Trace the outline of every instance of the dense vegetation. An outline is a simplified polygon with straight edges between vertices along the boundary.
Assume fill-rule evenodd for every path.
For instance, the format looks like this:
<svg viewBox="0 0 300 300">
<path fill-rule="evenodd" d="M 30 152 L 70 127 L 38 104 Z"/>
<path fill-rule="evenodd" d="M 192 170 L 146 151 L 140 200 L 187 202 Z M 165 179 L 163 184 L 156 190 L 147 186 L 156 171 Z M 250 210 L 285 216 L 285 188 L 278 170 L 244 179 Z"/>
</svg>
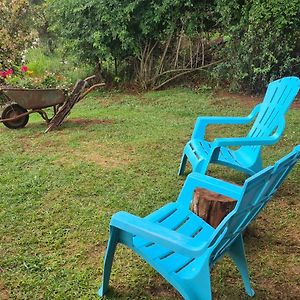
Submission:
<svg viewBox="0 0 300 300">
<path fill-rule="evenodd" d="M 246 1 L 234 0 L 199 1 L 193 0 L 162 0 L 158 1 L 130 0 L 125 1 L 113 0 L 85 0 L 52 0 L 51 7 L 54 27 L 59 36 L 63 36 L 72 50 L 79 54 L 81 59 L 87 59 L 107 70 L 114 65 L 114 76 L 127 79 L 137 79 L 142 87 L 159 87 L 170 79 L 209 67 L 209 71 L 204 77 L 212 77 L 220 81 L 226 80 L 233 88 L 239 89 L 244 88 L 254 91 L 261 90 L 271 79 L 300 72 L 300 60 L 298 55 L 300 50 L 300 10 L 299 1 L 267 0 Z M 71 26 L 60 26 L 67 21 Z"/>
<path fill-rule="evenodd" d="M 20 62 L 24 49 L 35 39 L 48 55 L 52 55 L 58 48 L 93 66 L 98 75 L 108 81 L 136 82 L 141 88 L 159 88 L 171 82 L 175 82 L 184 78 L 190 80 L 192 76 L 228 85 L 234 89 L 258 92 L 271 80 L 282 76 L 300 73 L 300 6 L 298 0 L 219 0 L 211 1 L 181 0 L 154 0 L 150 1 L 140 0 L 17 0 L 13 1 L 3 0 L 0 5 L 1 16 L 0 45 L 0 68 Z"/>
<path fill-rule="evenodd" d="M 225 78 L 238 88 L 244 87 L 253 91 L 260 90 L 272 79 L 296 73 L 299 77 L 300 71 L 300 6 L 298 0 L 257 0 L 253 1 L 225 0 L 219 0 L 218 10 L 221 15 L 220 20 L 224 26 L 226 35 L 228 35 L 229 41 L 222 50 L 222 52 L 226 58 L 222 68 L 222 74 L 227 74 Z"/>
</svg>

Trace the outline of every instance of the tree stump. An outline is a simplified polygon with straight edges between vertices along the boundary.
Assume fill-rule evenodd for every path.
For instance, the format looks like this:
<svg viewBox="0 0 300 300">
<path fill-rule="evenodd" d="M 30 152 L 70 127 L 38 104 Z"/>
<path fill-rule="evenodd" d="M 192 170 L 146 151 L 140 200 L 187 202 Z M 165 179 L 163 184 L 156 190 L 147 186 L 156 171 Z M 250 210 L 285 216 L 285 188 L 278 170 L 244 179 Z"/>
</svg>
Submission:
<svg viewBox="0 0 300 300">
<path fill-rule="evenodd" d="M 216 228 L 222 221 L 234 208 L 236 204 L 236 200 L 233 199 L 220 194 L 218 194 L 202 188 L 195 189 L 191 206 L 191 210 L 197 215 L 202 218 L 202 219 L 213 227 Z"/>
</svg>

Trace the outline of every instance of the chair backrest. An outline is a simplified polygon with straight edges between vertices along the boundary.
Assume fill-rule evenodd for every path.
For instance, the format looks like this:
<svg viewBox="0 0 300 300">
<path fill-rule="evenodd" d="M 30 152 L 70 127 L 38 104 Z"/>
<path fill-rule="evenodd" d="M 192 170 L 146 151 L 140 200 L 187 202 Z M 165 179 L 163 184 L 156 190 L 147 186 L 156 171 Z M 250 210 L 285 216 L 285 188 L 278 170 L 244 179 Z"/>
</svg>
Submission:
<svg viewBox="0 0 300 300">
<path fill-rule="evenodd" d="M 289 108 L 296 96 L 300 88 L 300 79 L 296 77 L 287 77 L 274 81 L 269 84 L 263 101 L 261 105 L 260 111 L 247 137 L 266 137 L 271 135 L 276 129 L 280 123 L 280 122 L 284 121 L 284 117 Z"/>
<path fill-rule="evenodd" d="M 256 174 L 246 180 L 243 189 L 242 197 L 238 202 L 235 208 L 222 222 L 217 228 L 211 241 L 209 246 L 212 250 L 211 261 L 211 265 L 221 256 L 222 256 L 237 236 L 243 232 L 250 222 L 254 219 L 267 203 L 279 187 L 292 168 L 296 163 L 300 156 L 300 144 L 293 151 L 283 158 L 278 161 L 273 167 L 268 167 Z"/>
</svg>

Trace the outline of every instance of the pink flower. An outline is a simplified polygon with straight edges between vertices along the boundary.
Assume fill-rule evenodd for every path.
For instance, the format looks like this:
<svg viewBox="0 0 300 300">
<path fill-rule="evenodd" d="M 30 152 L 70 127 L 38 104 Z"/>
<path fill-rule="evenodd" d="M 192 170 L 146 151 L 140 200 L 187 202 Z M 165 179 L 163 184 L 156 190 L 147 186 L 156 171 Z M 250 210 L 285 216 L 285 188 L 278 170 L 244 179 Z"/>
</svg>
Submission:
<svg viewBox="0 0 300 300">
<path fill-rule="evenodd" d="M 9 69 L 6 71 L 7 75 L 12 75 L 14 73 L 13 69 Z"/>
<path fill-rule="evenodd" d="M 0 71 L 0 77 L 6 78 L 14 73 L 14 70 L 11 68 L 5 71 Z"/>
<path fill-rule="evenodd" d="M 21 68 L 21 72 L 26 73 L 28 71 L 28 67 L 25 65 L 24 64 Z"/>
<path fill-rule="evenodd" d="M 2 78 L 6 78 L 8 76 L 7 71 L 0 71 L 0 75 Z"/>
</svg>

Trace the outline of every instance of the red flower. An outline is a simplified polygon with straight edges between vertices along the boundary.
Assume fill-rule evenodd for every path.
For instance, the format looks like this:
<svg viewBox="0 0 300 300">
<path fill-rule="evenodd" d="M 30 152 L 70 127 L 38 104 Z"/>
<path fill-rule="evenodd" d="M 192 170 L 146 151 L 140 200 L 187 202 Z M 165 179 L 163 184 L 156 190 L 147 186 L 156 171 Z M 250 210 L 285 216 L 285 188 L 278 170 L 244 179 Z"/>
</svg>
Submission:
<svg viewBox="0 0 300 300">
<path fill-rule="evenodd" d="M 21 72 L 26 73 L 28 71 L 28 67 L 25 65 L 24 64 L 21 68 Z"/>
<path fill-rule="evenodd" d="M 8 75 L 6 71 L 0 71 L 0 75 L 2 78 L 6 78 Z"/>
<path fill-rule="evenodd" d="M 13 69 L 8 69 L 6 72 L 7 76 L 12 75 L 14 73 Z"/>
</svg>

